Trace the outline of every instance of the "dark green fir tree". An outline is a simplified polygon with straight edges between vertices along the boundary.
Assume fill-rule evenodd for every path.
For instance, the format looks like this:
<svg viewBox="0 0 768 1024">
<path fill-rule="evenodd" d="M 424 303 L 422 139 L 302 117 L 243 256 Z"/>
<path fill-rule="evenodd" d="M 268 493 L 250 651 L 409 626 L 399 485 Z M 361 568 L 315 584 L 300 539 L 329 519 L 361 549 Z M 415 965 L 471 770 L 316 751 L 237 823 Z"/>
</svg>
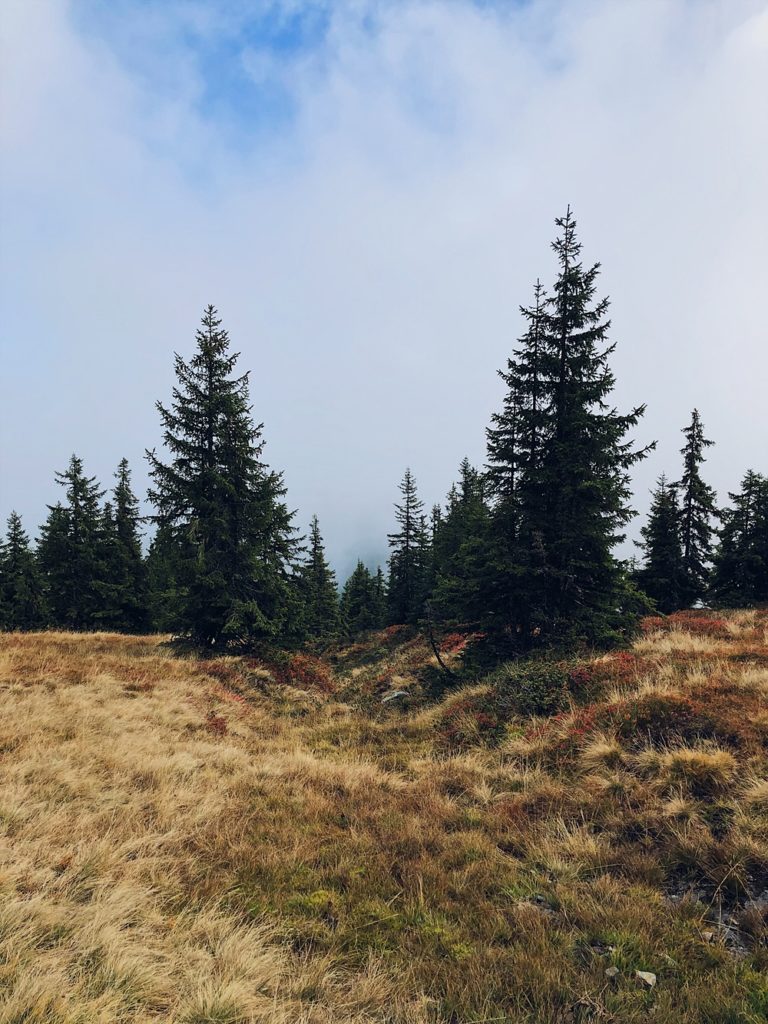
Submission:
<svg viewBox="0 0 768 1024">
<path fill-rule="evenodd" d="M 707 594 L 715 535 L 714 522 L 717 518 L 716 497 L 713 488 L 703 481 L 700 468 L 705 460 L 705 451 L 715 443 L 705 437 L 703 425 L 698 410 L 694 408 L 690 424 L 683 431 L 686 440 L 681 452 L 683 456 L 683 477 L 676 485 L 680 493 L 684 583 L 682 597 L 683 606 L 688 607 L 704 599 Z"/>
<path fill-rule="evenodd" d="M 668 483 L 666 477 L 662 474 L 652 495 L 652 501 L 646 525 L 641 529 L 643 557 L 643 565 L 636 570 L 636 577 L 641 588 L 650 597 L 661 612 L 668 614 L 682 607 L 685 579 L 681 535 L 681 518 L 676 489 Z"/>
<path fill-rule="evenodd" d="M 324 546 L 317 517 L 313 516 L 310 527 L 309 542 L 306 559 L 299 572 L 299 582 L 303 604 L 303 618 L 305 634 L 309 640 L 328 640 L 338 635 L 340 628 L 339 598 L 335 574 L 327 562 Z"/>
<path fill-rule="evenodd" d="M 393 624 L 414 623 L 422 616 L 424 603 L 428 595 L 426 591 L 429 568 L 427 524 L 424 515 L 424 506 L 418 496 L 416 482 L 410 470 L 406 469 L 403 479 L 399 486 L 402 497 L 401 502 L 395 505 L 395 517 L 398 527 L 397 531 L 388 535 L 390 549 L 388 591 L 389 619 Z"/>
<path fill-rule="evenodd" d="M 52 625 L 73 630 L 100 629 L 99 614 L 102 604 L 101 584 L 105 574 L 103 518 L 100 503 L 103 494 L 94 477 L 86 477 L 81 458 L 73 455 L 66 470 L 56 474 L 57 481 L 65 490 L 65 504 L 49 505 L 49 515 L 41 530 L 38 555 L 46 604 Z"/>
<path fill-rule="evenodd" d="M 0 544 L 0 627 L 7 630 L 33 630 L 41 627 L 46 622 L 41 581 L 32 549 L 20 517 L 16 512 L 11 512 L 7 522 L 7 533 L 5 542 Z"/>
<path fill-rule="evenodd" d="M 354 638 L 378 628 L 380 624 L 377 620 L 376 593 L 376 581 L 362 561 L 358 560 L 356 567 L 344 585 L 341 597 L 341 612 L 344 628 L 349 636 Z"/>
<path fill-rule="evenodd" d="M 374 629 L 382 629 L 386 624 L 388 607 L 386 578 L 381 566 L 378 566 L 376 573 L 372 578 L 372 614 L 371 612 L 372 625 Z"/>
<path fill-rule="evenodd" d="M 101 606 L 98 616 L 103 628 L 132 633 L 139 633 L 149 628 L 147 568 L 142 554 L 139 503 L 131 487 L 131 474 L 126 458 L 120 461 L 115 475 L 116 483 L 112 493 L 112 501 L 105 505 L 102 520 L 102 529 L 104 546 L 103 557 L 106 569 L 100 586 Z"/>
<path fill-rule="evenodd" d="M 625 538 L 625 528 L 635 514 L 630 507 L 630 469 L 647 454 L 648 449 L 636 450 L 627 435 L 637 425 L 646 407 L 640 406 L 623 415 L 609 404 L 616 381 L 608 361 L 616 346 L 609 342 L 608 298 L 595 298 L 599 263 L 585 269 L 581 261 L 581 246 L 576 235 L 576 223 L 569 209 L 565 217 L 556 222 L 562 233 L 553 244 L 560 272 L 546 307 L 545 340 L 545 374 L 549 379 L 549 426 L 539 468 L 535 469 L 544 515 L 542 535 L 546 570 L 545 609 L 548 629 L 587 643 L 608 644 L 622 640 L 635 625 L 635 611 L 640 609 L 623 564 L 614 555 L 615 546 Z"/>
<path fill-rule="evenodd" d="M 537 285 L 534 306 L 523 311 L 529 325 L 504 376 L 509 392 L 505 406 L 489 431 L 489 467 L 494 494 L 492 530 L 496 544 L 488 576 L 489 598 L 486 620 L 489 633 L 514 648 L 565 642 L 605 646 L 622 641 L 633 629 L 643 602 L 614 551 L 631 519 L 629 471 L 649 450 L 636 450 L 628 436 L 645 411 L 642 405 L 622 415 L 610 404 L 615 381 L 609 362 L 615 346 L 609 342 L 608 300 L 595 297 L 600 264 L 585 268 L 571 210 L 556 222 L 561 234 L 553 244 L 560 272 L 548 299 Z"/>
<path fill-rule="evenodd" d="M 168 461 L 151 451 L 147 453 L 153 483 L 149 493 L 166 540 L 175 541 L 177 619 L 181 631 L 195 643 L 212 649 L 289 638 L 296 633 L 299 621 L 299 596 L 293 569 L 297 548 L 293 518 L 284 501 L 285 491 L 281 475 L 268 469 L 262 460 L 262 425 L 255 425 L 251 415 L 248 374 L 234 375 L 238 354 L 230 352 L 229 339 L 213 306 L 208 306 L 196 336 L 196 351 L 189 361 L 175 355 L 176 386 L 169 407 L 158 403 Z"/>
<path fill-rule="evenodd" d="M 436 577 L 432 595 L 431 607 L 444 623 L 468 625 L 477 623 L 483 619 L 492 596 L 489 592 L 492 553 L 489 508 L 486 499 L 487 479 L 465 458 L 460 465 L 458 486 L 453 485 L 448 495 L 446 507 L 434 531 L 433 547 Z"/>
<path fill-rule="evenodd" d="M 731 504 L 721 512 L 722 523 L 719 544 L 715 553 L 711 592 L 714 601 L 721 607 L 743 607 L 768 602 L 768 478 L 749 470 L 743 478 L 739 492 L 729 494 Z"/>
</svg>

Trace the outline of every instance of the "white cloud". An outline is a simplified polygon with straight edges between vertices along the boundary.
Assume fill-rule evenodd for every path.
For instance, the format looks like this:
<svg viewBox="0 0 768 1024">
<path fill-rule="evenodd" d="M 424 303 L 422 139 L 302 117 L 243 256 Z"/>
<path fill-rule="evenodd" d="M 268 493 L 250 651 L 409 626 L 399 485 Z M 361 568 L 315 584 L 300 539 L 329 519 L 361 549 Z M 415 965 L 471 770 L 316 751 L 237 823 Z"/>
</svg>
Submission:
<svg viewBox="0 0 768 1024">
<path fill-rule="evenodd" d="M 398 477 L 410 463 L 429 502 L 442 498 L 463 455 L 482 461 L 484 428 L 501 395 L 495 375 L 520 327 L 517 312 L 537 274 L 551 280 L 553 219 L 570 201 L 579 219 L 586 260 L 602 260 L 604 289 L 612 295 L 619 405 L 649 402 L 640 438 L 660 437 L 659 450 L 637 475 L 640 506 L 657 471 L 677 472 L 678 432 L 696 404 L 714 440 L 708 474 L 721 492 L 734 487 L 747 466 L 764 470 L 768 418 L 763 397 L 768 364 L 761 299 L 768 270 L 765 243 L 768 167 L 768 5 L 748 0 L 591 0 L 477 8 L 466 2 L 336 4 L 323 49 L 276 63 L 244 40 L 240 59 L 261 80 L 276 75 L 292 95 L 297 120 L 270 134 L 239 138 L 200 111 L 205 76 L 178 28 L 221 32 L 216 5 L 168 5 L 150 31 L 126 14 L 126 39 L 143 41 L 142 62 L 129 64 L 57 0 L 10 0 L 4 10 L 2 165 L 4 357 L 1 512 L 16 504 L 32 526 L 55 496 L 52 475 L 76 449 L 105 483 L 119 457 L 127 453 L 142 484 L 141 452 L 159 439 L 153 402 L 170 392 L 172 349 L 188 352 L 202 305 L 215 301 L 252 377 L 256 415 L 265 421 L 269 459 L 285 470 L 290 496 L 305 520 L 316 510 L 330 548 L 344 570 L 358 553 L 382 553 Z M 222 29 L 237 38 L 235 18 Z"/>
</svg>

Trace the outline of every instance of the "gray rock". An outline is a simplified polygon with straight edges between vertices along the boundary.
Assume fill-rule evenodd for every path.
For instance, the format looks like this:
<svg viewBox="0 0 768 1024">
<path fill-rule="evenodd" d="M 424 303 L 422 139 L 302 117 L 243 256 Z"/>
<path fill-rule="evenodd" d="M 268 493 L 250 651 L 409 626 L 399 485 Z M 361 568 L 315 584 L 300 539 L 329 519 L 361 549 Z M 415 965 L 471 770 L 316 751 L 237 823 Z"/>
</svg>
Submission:
<svg viewBox="0 0 768 1024">
<path fill-rule="evenodd" d="M 387 703 L 393 700 L 409 696 L 409 692 L 402 690 L 398 690 L 385 694 L 381 699 L 381 703 Z"/>
<path fill-rule="evenodd" d="M 657 981 L 657 977 L 655 973 L 637 970 L 635 973 L 635 977 L 642 982 L 648 987 L 651 988 L 655 987 Z"/>
</svg>

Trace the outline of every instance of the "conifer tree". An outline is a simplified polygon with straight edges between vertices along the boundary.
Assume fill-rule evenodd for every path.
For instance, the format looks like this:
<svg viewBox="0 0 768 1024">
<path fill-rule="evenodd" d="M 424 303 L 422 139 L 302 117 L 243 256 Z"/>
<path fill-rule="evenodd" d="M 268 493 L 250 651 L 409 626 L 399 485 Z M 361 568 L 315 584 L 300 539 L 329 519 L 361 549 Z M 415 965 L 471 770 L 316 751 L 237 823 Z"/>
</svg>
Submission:
<svg viewBox="0 0 768 1024">
<path fill-rule="evenodd" d="M 100 586 L 105 572 L 103 563 L 104 547 L 102 511 L 99 504 L 104 492 L 100 490 L 95 477 L 86 477 L 81 459 L 73 454 L 66 470 L 56 474 L 57 482 L 65 488 L 66 504 L 49 505 L 49 515 L 41 530 L 38 555 L 47 607 L 53 624 L 68 629 L 79 630 L 99 628 L 98 614 L 101 606 Z"/>
<path fill-rule="evenodd" d="M 313 516 L 310 527 L 309 546 L 306 562 L 301 567 L 299 576 L 303 602 L 304 625 L 306 636 L 313 641 L 331 638 L 339 633 L 340 621 L 339 599 L 335 574 L 328 564 L 320 531 L 317 516 Z"/>
<path fill-rule="evenodd" d="M 106 569 L 100 589 L 102 605 L 97 617 L 105 628 L 134 633 L 147 629 L 149 625 L 147 571 L 141 548 L 139 503 L 131 487 L 131 475 L 127 460 L 122 458 L 115 473 L 116 483 L 112 493 L 113 501 L 105 505 L 103 516 L 104 558 Z"/>
<path fill-rule="evenodd" d="M 613 555 L 613 547 L 624 538 L 624 529 L 635 513 L 629 507 L 629 469 L 648 452 L 634 450 L 626 436 L 645 412 L 642 405 L 623 415 L 607 405 L 616 382 L 608 361 L 616 346 L 606 341 L 611 322 L 607 319 L 608 299 L 595 300 L 599 263 L 585 270 L 580 260 L 581 245 L 576 239 L 576 223 L 569 210 L 557 223 L 563 234 L 552 244 L 561 270 L 547 305 L 545 345 L 551 371 L 551 428 L 542 457 L 540 481 L 544 494 L 544 542 L 548 571 L 545 606 L 556 628 L 593 643 L 618 639 L 631 618 L 627 613 L 634 599 L 625 582 L 623 566 Z"/>
<path fill-rule="evenodd" d="M 49 507 L 48 515 L 41 528 L 36 551 L 36 558 L 43 591 L 47 624 L 56 627 L 67 627 L 67 600 L 65 591 L 60 587 L 69 555 L 69 519 L 67 511 L 60 501 Z"/>
<path fill-rule="evenodd" d="M 482 620 L 492 597 L 488 589 L 493 567 L 489 564 L 492 550 L 489 532 L 489 511 L 485 495 L 488 482 L 465 457 L 459 468 L 460 477 L 458 487 L 454 484 L 449 493 L 445 513 L 441 518 L 434 542 L 437 571 L 433 595 L 433 607 L 445 622 L 468 624 Z"/>
<path fill-rule="evenodd" d="M 684 465 L 682 479 L 675 485 L 680 491 L 684 583 L 682 597 L 683 604 L 687 607 L 704 598 L 708 587 L 714 537 L 713 521 L 717 516 L 714 490 L 702 480 L 700 469 L 705 459 L 704 451 L 715 443 L 705 438 L 703 426 L 698 410 L 694 408 L 689 426 L 682 430 L 687 441 L 681 450 Z"/>
<path fill-rule="evenodd" d="M 371 618 L 374 629 L 381 629 L 386 625 L 388 604 L 387 603 L 387 588 L 385 576 L 381 566 L 378 566 L 375 576 L 372 579 L 372 609 Z"/>
<path fill-rule="evenodd" d="M 712 584 L 712 596 L 719 605 L 743 607 L 768 601 L 768 478 L 749 470 L 744 476 L 739 493 L 729 493 L 731 506 L 723 510 L 719 545 L 716 551 Z"/>
<path fill-rule="evenodd" d="M 7 522 L 7 534 L 5 542 L 0 544 L 0 627 L 9 630 L 30 630 L 39 628 L 44 624 L 45 616 L 41 582 L 28 536 L 23 528 L 21 519 L 16 512 L 11 512 Z"/>
<path fill-rule="evenodd" d="M 629 470 L 649 449 L 635 450 L 626 436 L 645 412 L 642 405 L 622 415 L 609 405 L 615 381 L 608 362 L 615 346 L 608 341 L 607 299 L 595 299 L 599 263 L 585 270 L 580 258 L 581 246 L 576 237 L 576 223 L 570 211 L 555 222 L 562 233 L 553 244 L 560 271 L 551 295 L 545 299 L 538 285 L 533 308 L 523 312 L 530 325 L 504 375 L 509 391 L 505 407 L 489 433 L 489 465 L 495 492 L 492 529 L 495 543 L 487 582 L 492 595 L 486 616 L 488 631 L 506 634 L 515 646 L 568 640 L 600 644 L 616 642 L 633 626 L 641 603 L 613 552 L 634 512 L 629 507 Z M 507 497 L 512 491 L 514 515 L 509 515 Z M 506 491 L 499 492 L 501 479 L 507 479 Z"/>
<path fill-rule="evenodd" d="M 376 616 L 376 585 L 369 571 L 362 561 L 358 560 L 356 567 L 344 585 L 341 598 L 341 612 L 344 626 L 349 636 L 355 637 L 379 627 Z"/>
<path fill-rule="evenodd" d="M 403 479 L 399 486 L 402 496 L 402 502 L 395 505 L 395 516 L 399 529 L 388 536 L 390 547 L 388 594 L 390 621 L 394 623 L 415 623 L 421 615 L 424 602 L 427 596 L 426 589 L 428 566 L 426 559 L 428 542 L 426 522 L 423 514 L 424 506 L 418 496 L 416 482 L 410 470 L 406 469 Z"/>
<path fill-rule="evenodd" d="M 642 590 L 653 600 L 660 611 L 668 614 L 680 608 L 685 584 L 681 535 L 681 518 L 676 490 L 662 474 L 653 493 L 647 524 L 641 529 L 644 563 L 635 573 Z"/>
<path fill-rule="evenodd" d="M 292 567 L 297 547 L 291 513 L 284 502 L 285 489 L 280 474 L 268 469 L 262 461 L 262 424 L 254 425 L 249 398 L 249 375 L 233 376 L 238 355 L 229 352 L 229 339 L 213 306 L 208 306 L 196 336 L 196 351 L 189 362 L 175 355 L 176 385 L 170 407 L 157 403 L 164 432 L 162 438 L 171 458 L 166 463 L 153 451 L 147 451 L 153 483 L 149 497 L 157 509 L 157 522 L 177 544 L 176 563 L 178 574 L 178 619 L 183 631 L 196 643 L 211 647 L 288 637 L 296 628 L 298 595 Z"/>
</svg>

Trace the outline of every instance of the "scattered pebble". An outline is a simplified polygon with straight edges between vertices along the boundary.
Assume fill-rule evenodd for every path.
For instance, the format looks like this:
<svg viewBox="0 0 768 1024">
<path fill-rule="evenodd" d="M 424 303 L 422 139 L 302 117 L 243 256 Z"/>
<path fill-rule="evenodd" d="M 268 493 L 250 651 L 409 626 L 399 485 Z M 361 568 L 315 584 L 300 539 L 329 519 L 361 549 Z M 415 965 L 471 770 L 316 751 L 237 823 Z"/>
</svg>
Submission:
<svg viewBox="0 0 768 1024">
<path fill-rule="evenodd" d="M 637 979 L 641 981 L 650 988 L 656 987 L 657 978 L 655 973 L 637 970 L 635 975 Z"/>
</svg>

